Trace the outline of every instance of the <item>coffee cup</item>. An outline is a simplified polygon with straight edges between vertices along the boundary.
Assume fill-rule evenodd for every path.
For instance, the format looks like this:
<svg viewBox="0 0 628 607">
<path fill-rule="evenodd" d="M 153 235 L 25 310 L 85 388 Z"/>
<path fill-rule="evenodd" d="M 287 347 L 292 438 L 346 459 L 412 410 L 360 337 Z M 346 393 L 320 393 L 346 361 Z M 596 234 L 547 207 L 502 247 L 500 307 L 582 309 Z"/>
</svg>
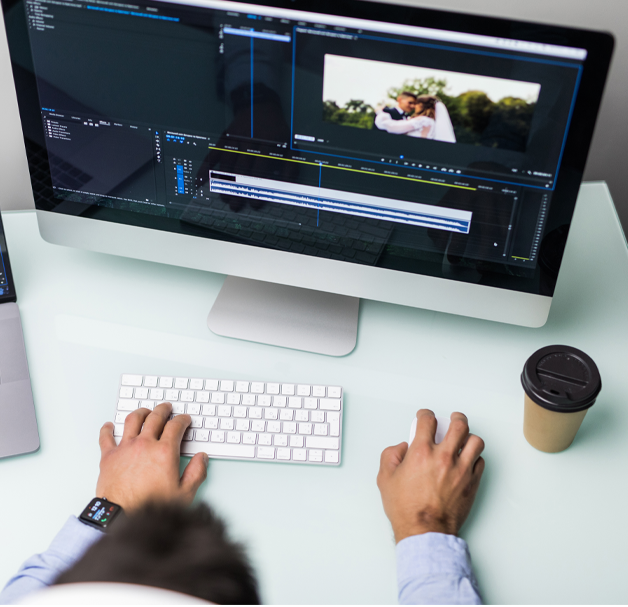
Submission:
<svg viewBox="0 0 628 607">
<path fill-rule="evenodd" d="M 563 451 L 571 445 L 589 408 L 594 404 L 601 389 L 601 379 L 597 366 L 587 354 L 573 347 L 561 345 L 546 346 L 533 354 L 525 363 L 521 377 L 524 393 L 524 436 L 531 445 L 541 451 L 551 453 Z"/>
</svg>

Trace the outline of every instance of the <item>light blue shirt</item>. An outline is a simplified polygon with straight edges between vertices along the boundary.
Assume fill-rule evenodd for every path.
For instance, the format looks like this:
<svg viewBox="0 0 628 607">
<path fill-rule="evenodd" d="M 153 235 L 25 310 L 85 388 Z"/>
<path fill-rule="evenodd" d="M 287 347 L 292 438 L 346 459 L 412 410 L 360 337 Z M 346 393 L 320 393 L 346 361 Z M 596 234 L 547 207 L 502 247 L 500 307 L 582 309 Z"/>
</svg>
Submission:
<svg viewBox="0 0 628 607">
<path fill-rule="evenodd" d="M 481 604 L 477 583 L 473 574 L 467 544 L 461 538 L 434 532 L 407 538 L 398 543 L 396 550 L 397 560 L 399 603 L 403 605 L 416 604 Z M 103 536 L 102 532 L 82 523 L 72 515 L 46 551 L 28 559 L 0 594 L 0 604 L 9 604 L 19 601 L 29 594 L 52 584 L 57 577 L 81 558 L 88 548 Z"/>
</svg>

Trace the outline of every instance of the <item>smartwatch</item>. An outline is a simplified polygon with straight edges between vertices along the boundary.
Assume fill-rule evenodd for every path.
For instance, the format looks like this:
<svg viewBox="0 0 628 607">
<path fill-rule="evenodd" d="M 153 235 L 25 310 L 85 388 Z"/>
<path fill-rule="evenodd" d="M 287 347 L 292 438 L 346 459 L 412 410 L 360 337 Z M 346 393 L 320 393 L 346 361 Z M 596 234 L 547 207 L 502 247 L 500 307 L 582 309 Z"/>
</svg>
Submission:
<svg viewBox="0 0 628 607">
<path fill-rule="evenodd" d="M 121 506 L 109 501 L 104 498 L 96 498 L 92 499 L 80 515 L 79 520 L 84 523 L 95 528 L 105 531 L 109 528 L 113 521 L 115 521 L 123 511 Z"/>
</svg>

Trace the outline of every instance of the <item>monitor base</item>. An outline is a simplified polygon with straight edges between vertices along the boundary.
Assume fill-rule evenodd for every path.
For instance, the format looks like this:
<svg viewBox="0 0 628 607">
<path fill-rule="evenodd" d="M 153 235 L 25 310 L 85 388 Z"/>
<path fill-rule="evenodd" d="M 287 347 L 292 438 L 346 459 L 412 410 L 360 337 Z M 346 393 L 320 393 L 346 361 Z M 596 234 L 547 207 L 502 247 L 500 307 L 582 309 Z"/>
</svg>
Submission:
<svg viewBox="0 0 628 607">
<path fill-rule="evenodd" d="M 228 276 L 208 316 L 207 323 L 210 330 L 218 335 L 332 356 L 345 356 L 356 348 L 359 298 L 340 295 L 242 278 Z"/>
</svg>

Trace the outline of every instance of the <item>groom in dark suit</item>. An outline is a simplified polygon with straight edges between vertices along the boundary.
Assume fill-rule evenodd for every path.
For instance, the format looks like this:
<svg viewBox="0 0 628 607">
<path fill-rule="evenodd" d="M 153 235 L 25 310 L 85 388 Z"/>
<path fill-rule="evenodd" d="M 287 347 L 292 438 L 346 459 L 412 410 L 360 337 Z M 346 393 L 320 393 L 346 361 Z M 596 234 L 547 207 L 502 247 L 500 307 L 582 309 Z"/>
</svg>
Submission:
<svg viewBox="0 0 628 607">
<path fill-rule="evenodd" d="M 410 92 L 402 92 L 397 98 L 397 105 L 394 107 L 385 107 L 375 118 L 374 124 L 375 128 L 394 134 L 406 134 L 416 128 L 415 122 L 406 120 L 414 113 L 417 96 Z"/>
</svg>

